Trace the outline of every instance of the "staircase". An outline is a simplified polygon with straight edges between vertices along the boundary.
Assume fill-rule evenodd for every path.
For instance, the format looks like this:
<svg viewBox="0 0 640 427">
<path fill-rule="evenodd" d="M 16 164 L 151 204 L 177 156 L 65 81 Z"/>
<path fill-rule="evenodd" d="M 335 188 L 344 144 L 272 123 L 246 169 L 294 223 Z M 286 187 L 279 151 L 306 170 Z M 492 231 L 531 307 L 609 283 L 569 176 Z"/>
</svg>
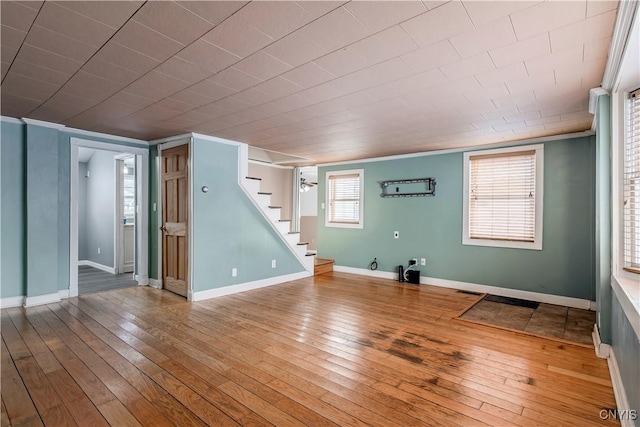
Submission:
<svg viewBox="0 0 640 427">
<path fill-rule="evenodd" d="M 283 241 L 285 241 L 290 249 L 304 266 L 307 272 L 313 276 L 314 272 L 315 254 L 307 251 L 308 242 L 300 242 L 300 233 L 290 231 L 291 220 L 281 220 L 281 207 L 271 205 L 271 193 L 261 192 L 260 187 L 261 178 L 249 177 L 245 177 L 242 182 L 242 186 L 246 192 L 263 214 L 270 222 L 273 228 L 278 231 Z"/>
</svg>

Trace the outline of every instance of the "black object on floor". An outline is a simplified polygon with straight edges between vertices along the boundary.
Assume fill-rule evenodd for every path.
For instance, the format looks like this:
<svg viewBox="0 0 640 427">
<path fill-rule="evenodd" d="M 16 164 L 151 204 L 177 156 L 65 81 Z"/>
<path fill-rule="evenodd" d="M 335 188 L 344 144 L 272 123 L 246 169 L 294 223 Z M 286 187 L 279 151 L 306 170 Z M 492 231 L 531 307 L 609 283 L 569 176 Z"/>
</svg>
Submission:
<svg viewBox="0 0 640 427">
<path fill-rule="evenodd" d="M 483 294 L 481 293 L 475 292 L 463 290 L 458 290 L 457 293 L 461 293 L 470 295 L 479 296 Z"/>
<path fill-rule="evenodd" d="M 494 295 L 487 295 L 483 300 L 494 302 L 506 304 L 516 306 L 537 309 L 540 303 L 538 302 L 519 299 Z"/>
</svg>

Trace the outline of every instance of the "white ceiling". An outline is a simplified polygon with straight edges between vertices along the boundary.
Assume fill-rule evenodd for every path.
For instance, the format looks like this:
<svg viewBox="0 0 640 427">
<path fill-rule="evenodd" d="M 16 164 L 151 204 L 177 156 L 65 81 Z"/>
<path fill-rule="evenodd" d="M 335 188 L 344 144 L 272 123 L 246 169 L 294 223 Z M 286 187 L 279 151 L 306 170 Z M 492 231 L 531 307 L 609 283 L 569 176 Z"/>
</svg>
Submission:
<svg viewBox="0 0 640 427">
<path fill-rule="evenodd" d="M 2 2 L 2 115 L 34 118 L 90 130 L 149 140 L 193 131 L 249 143 L 254 146 L 324 162 L 478 145 L 588 130 L 593 119 L 587 110 L 589 89 L 601 84 L 616 14 L 616 1 L 354 1 L 158 2 L 79 1 L 61 2 Z"/>
</svg>

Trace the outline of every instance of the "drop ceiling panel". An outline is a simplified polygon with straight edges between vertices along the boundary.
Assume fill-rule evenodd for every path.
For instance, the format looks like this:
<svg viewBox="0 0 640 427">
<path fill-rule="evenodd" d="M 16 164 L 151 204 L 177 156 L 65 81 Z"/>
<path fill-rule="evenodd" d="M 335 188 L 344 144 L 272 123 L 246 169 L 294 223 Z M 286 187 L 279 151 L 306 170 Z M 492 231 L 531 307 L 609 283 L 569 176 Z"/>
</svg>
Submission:
<svg viewBox="0 0 640 427">
<path fill-rule="evenodd" d="M 611 42 L 617 3 L 613 1 L 387 1 L 371 2 L 355 0 L 351 2 L 318 1 L 280 2 L 168 2 L 67 1 L 61 2 L 2 2 L 2 115 L 30 117 L 86 129 L 145 139 L 198 131 L 325 161 L 475 145 L 589 129 L 592 121 L 587 109 L 589 89 L 600 84 Z"/>
</svg>

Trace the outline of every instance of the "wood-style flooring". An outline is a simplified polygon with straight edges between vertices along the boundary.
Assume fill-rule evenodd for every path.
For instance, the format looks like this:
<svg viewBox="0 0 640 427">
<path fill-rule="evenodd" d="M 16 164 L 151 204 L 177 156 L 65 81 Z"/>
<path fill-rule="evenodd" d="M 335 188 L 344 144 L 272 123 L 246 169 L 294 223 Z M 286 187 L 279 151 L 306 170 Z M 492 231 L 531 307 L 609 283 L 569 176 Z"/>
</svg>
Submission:
<svg viewBox="0 0 640 427">
<path fill-rule="evenodd" d="M 132 273 L 114 274 L 109 273 L 90 266 L 82 265 L 84 266 L 78 266 L 78 290 L 80 295 L 108 290 L 124 288 L 137 285 L 137 282 L 134 282 Z"/>
<path fill-rule="evenodd" d="M 616 408 L 606 361 L 597 358 L 591 349 L 453 319 L 478 297 L 443 288 L 407 284 L 334 272 L 292 282 L 192 304 L 172 293 L 148 287 L 136 287 L 86 295 L 41 307 L 5 309 L 1 311 L 2 358 L 1 387 L 2 425 L 158 426 L 171 425 L 379 426 L 570 426 L 617 425 L 598 416 L 602 408 Z"/>
</svg>

